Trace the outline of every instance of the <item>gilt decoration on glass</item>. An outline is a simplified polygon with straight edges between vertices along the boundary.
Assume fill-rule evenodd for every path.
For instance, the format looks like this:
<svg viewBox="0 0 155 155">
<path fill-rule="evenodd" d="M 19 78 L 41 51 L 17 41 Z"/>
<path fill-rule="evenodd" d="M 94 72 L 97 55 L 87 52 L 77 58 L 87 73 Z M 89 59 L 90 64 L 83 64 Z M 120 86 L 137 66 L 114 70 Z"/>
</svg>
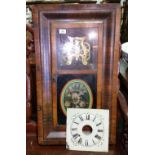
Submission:
<svg viewBox="0 0 155 155">
<path fill-rule="evenodd" d="M 98 42 L 98 33 L 97 28 L 58 28 L 56 32 L 57 44 L 56 46 L 57 50 L 57 56 L 58 64 L 57 64 L 59 69 L 96 69 L 97 60 Z"/>
</svg>

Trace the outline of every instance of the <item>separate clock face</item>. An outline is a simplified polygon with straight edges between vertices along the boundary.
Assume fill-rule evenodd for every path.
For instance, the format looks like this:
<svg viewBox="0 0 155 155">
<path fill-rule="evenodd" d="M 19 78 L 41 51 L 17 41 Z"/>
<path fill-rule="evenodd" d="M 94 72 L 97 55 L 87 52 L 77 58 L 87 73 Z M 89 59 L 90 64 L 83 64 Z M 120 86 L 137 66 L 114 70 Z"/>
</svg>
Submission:
<svg viewBox="0 0 155 155">
<path fill-rule="evenodd" d="M 108 124 L 109 114 L 108 110 L 94 109 L 70 109 L 70 107 L 67 111 L 67 144 L 70 150 L 71 149 L 75 150 L 92 151 L 103 151 L 107 152 L 108 148 Z"/>
<path fill-rule="evenodd" d="M 66 116 L 67 108 L 92 108 L 93 101 L 93 97 L 91 89 L 88 84 L 84 81 L 80 79 L 73 79 L 75 80 L 71 80 L 66 83 L 61 92 L 60 101 L 61 105 L 61 109 Z"/>
<path fill-rule="evenodd" d="M 104 130 L 103 117 L 97 114 L 96 115 L 89 113 L 85 113 L 77 115 L 76 115 L 71 118 L 73 119 L 70 130 L 72 137 L 72 141 L 75 145 L 77 144 L 83 146 L 91 146 L 96 145 L 100 143 L 104 140 L 103 134 Z"/>
</svg>

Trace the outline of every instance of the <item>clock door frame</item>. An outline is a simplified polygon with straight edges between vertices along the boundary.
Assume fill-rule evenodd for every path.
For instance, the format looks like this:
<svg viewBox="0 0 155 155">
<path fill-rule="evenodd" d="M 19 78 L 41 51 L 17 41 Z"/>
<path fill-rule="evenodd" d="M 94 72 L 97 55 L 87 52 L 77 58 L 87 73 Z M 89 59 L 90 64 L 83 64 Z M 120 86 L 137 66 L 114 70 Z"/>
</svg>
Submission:
<svg viewBox="0 0 155 155">
<path fill-rule="evenodd" d="M 53 120 L 54 110 L 57 107 L 53 107 L 53 98 L 55 95 L 51 90 L 56 90 L 56 86 L 53 84 L 55 80 L 54 74 L 52 74 L 51 66 L 55 63 L 55 59 L 52 58 L 53 51 L 51 45 L 52 40 L 51 35 L 51 26 L 55 21 L 60 20 L 79 21 L 83 22 L 88 21 L 102 21 L 103 30 L 101 48 L 102 46 L 102 55 L 100 58 L 100 62 L 98 62 L 98 69 L 102 68 L 100 75 L 101 75 L 101 82 L 96 85 L 101 85 L 101 94 L 99 98 L 101 106 L 101 108 L 110 110 L 110 144 L 116 144 L 116 139 L 117 103 L 118 81 L 118 69 L 119 51 L 120 25 L 120 4 L 103 4 L 99 5 L 93 4 L 47 4 L 37 4 L 32 6 L 32 10 L 33 22 L 35 45 L 36 61 L 36 70 L 37 102 L 38 126 L 38 138 L 39 144 L 47 145 L 54 144 L 65 144 L 65 131 L 61 131 L 54 128 L 53 124 L 54 118 Z"/>
<path fill-rule="evenodd" d="M 56 77 L 59 75 L 89 75 L 96 75 L 96 86 L 97 84 L 96 92 L 97 90 L 96 108 L 100 109 L 104 107 L 102 107 L 101 96 L 102 90 L 101 86 L 102 80 L 102 66 L 98 65 L 100 64 L 102 64 L 102 40 L 103 42 L 102 37 L 103 29 L 103 25 L 102 21 L 97 21 L 96 23 L 90 22 L 88 20 L 88 24 L 81 22 L 80 23 L 76 22 L 67 22 L 64 24 L 63 22 L 65 21 L 61 21 L 57 22 L 53 22 L 51 30 L 51 35 L 52 37 L 51 42 L 52 52 L 53 50 L 52 61 L 52 68 L 51 73 L 52 71 L 52 76 L 55 77 L 55 81 L 54 79 L 52 85 L 53 103 L 53 127 L 58 131 L 65 131 L 66 129 L 66 125 L 59 125 L 58 122 L 57 115 L 58 117 L 57 107 L 58 103 L 57 102 L 57 90 L 54 88 L 58 88 L 57 87 Z M 96 28 L 98 33 L 97 37 L 98 43 L 97 47 L 98 47 L 96 52 L 97 60 L 98 64 L 96 64 L 96 68 L 94 69 L 82 69 L 82 66 L 80 70 L 78 69 L 71 69 L 73 70 L 67 69 L 59 69 L 57 65 L 58 64 L 57 59 L 56 40 L 55 38 L 56 34 L 56 29 L 63 29 L 72 28 L 88 28 L 86 29 Z"/>
</svg>

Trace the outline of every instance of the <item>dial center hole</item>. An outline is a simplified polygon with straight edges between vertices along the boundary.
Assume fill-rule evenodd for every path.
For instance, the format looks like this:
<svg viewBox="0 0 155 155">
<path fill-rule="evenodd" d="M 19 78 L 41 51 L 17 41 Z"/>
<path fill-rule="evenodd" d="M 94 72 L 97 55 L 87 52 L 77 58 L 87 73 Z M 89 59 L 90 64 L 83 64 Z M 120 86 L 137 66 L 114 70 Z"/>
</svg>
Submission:
<svg viewBox="0 0 155 155">
<path fill-rule="evenodd" d="M 82 131 L 84 134 L 89 135 L 92 133 L 92 127 L 89 125 L 85 125 L 84 127 L 83 125 Z"/>
</svg>

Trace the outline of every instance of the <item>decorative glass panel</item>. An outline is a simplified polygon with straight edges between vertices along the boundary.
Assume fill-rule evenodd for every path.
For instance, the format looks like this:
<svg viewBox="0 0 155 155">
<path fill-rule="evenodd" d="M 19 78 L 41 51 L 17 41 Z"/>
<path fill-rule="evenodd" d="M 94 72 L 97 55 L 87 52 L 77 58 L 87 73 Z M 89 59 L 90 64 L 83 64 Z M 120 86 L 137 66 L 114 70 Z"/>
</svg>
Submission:
<svg viewBox="0 0 155 155">
<path fill-rule="evenodd" d="M 59 75 L 57 79 L 57 111 L 58 123 L 60 124 L 64 124 L 66 120 L 66 116 L 67 108 L 96 108 L 96 75 L 91 74 L 89 75 L 83 74 L 85 75 Z"/>
<path fill-rule="evenodd" d="M 59 69 L 73 69 L 77 70 L 86 69 L 96 69 L 97 62 L 98 42 L 98 29 L 96 28 L 57 28 L 56 33 L 56 42 L 57 64 Z"/>
</svg>

